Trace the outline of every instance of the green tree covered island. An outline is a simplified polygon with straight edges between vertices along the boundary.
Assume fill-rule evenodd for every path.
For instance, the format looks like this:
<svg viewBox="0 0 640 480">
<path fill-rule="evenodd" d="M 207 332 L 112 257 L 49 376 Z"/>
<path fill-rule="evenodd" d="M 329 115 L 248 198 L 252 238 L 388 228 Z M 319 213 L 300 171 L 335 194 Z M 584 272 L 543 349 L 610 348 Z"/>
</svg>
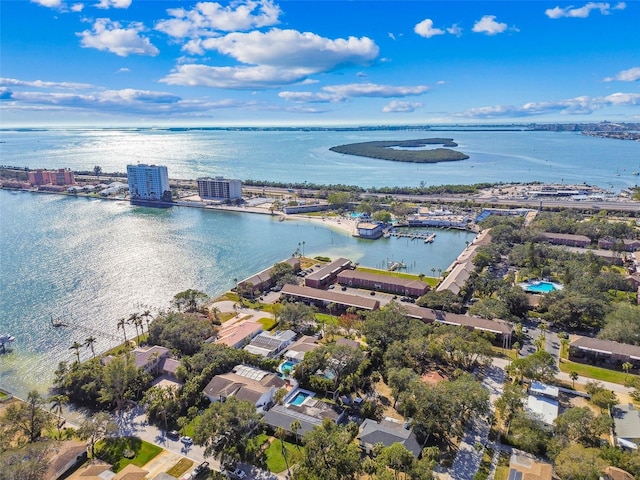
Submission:
<svg viewBox="0 0 640 480">
<path fill-rule="evenodd" d="M 426 150 L 407 150 L 423 147 L 427 145 L 442 145 L 445 147 L 457 147 L 457 144 L 451 138 L 429 138 L 425 139 L 421 139 L 398 141 L 376 141 L 348 144 L 332 147 L 329 150 L 339 153 L 393 161 L 420 163 L 433 163 L 449 161 L 458 161 L 468 159 L 469 155 L 447 148 L 438 148 Z"/>
</svg>

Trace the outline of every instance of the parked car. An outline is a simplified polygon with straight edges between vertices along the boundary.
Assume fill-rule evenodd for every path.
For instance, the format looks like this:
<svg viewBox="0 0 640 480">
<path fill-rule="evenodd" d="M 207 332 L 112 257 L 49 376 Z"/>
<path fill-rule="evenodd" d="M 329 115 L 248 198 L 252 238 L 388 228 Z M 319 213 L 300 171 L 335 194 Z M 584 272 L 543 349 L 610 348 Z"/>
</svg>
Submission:
<svg viewBox="0 0 640 480">
<path fill-rule="evenodd" d="M 172 440 L 177 440 L 180 438 L 179 433 L 179 432 L 175 430 L 171 430 L 171 431 L 166 432 L 167 439 L 168 438 Z"/>
<path fill-rule="evenodd" d="M 202 473 L 206 472 L 209 468 L 209 462 L 205 461 L 204 461 L 195 468 L 192 473 L 193 478 L 195 478 Z"/>
<path fill-rule="evenodd" d="M 244 479 L 247 475 L 246 472 L 245 472 L 239 468 L 237 468 L 232 472 L 232 476 L 237 479 L 240 480 Z"/>
<path fill-rule="evenodd" d="M 191 437 L 187 436 L 184 436 L 180 438 L 180 441 L 185 445 L 192 445 L 193 443 L 193 441 Z"/>
</svg>

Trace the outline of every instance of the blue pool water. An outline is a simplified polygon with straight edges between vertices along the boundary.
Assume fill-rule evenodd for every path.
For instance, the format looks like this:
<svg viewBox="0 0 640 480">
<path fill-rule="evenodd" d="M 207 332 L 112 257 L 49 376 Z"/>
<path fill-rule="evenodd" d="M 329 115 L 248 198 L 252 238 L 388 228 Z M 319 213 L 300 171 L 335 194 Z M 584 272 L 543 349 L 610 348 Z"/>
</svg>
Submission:
<svg viewBox="0 0 640 480">
<path fill-rule="evenodd" d="M 291 404 L 296 406 L 300 406 L 310 395 L 306 393 L 302 392 L 298 392 L 295 397 L 294 397 L 290 403 Z"/>
<path fill-rule="evenodd" d="M 293 361 L 287 360 L 280 365 L 280 371 L 285 374 L 287 374 L 291 372 L 295 366 L 296 365 Z"/>
<path fill-rule="evenodd" d="M 525 291 L 535 293 L 549 293 L 555 290 L 559 290 L 560 289 L 558 285 L 551 282 L 546 282 L 543 281 L 528 285 L 524 287 Z"/>
</svg>

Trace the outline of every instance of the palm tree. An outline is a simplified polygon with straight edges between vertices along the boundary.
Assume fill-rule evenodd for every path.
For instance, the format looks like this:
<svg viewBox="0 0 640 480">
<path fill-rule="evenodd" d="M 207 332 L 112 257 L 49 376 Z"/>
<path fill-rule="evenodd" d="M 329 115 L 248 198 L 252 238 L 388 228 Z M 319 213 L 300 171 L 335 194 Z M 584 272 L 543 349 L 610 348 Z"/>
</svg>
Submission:
<svg viewBox="0 0 640 480">
<path fill-rule="evenodd" d="M 117 330 L 122 329 L 124 337 L 124 343 L 127 344 L 126 330 L 126 326 L 127 322 L 125 318 L 123 317 L 117 320 Z"/>
<path fill-rule="evenodd" d="M 74 341 L 72 345 L 69 349 L 74 350 L 77 357 L 77 363 L 80 363 L 80 356 L 79 351 L 80 349 L 83 345 L 76 341 Z"/>
<path fill-rule="evenodd" d="M 432 274 L 432 275 L 435 279 L 435 276 L 436 268 L 434 267 L 431 268 Z"/>
<path fill-rule="evenodd" d="M 92 352 L 92 358 L 95 358 L 96 354 L 95 353 L 95 349 L 94 345 L 96 341 L 96 337 L 90 336 L 89 337 L 85 339 L 85 344 L 84 342 L 85 347 L 90 348 Z"/>
<path fill-rule="evenodd" d="M 148 310 L 144 310 L 144 312 L 140 315 L 146 320 L 147 328 L 147 333 L 149 333 L 150 319 L 152 316 L 150 310 L 146 309 Z"/>
<path fill-rule="evenodd" d="M 575 389 L 575 382 L 578 378 L 579 376 L 578 372 L 574 371 L 571 371 L 569 374 L 570 379 L 571 377 L 572 383 L 572 389 Z"/>
<path fill-rule="evenodd" d="M 296 440 L 296 445 L 299 450 L 300 446 L 299 448 L 298 438 L 298 431 L 302 428 L 301 424 L 299 420 L 295 420 L 290 424 L 290 429 L 294 435 Z"/>
<path fill-rule="evenodd" d="M 58 439 L 61 439 L 61 428 L 64 424 L 66 420 L 62 417 L 63 411 L 63 405 L 69 401 L 69 397 L 62 394 L 57 394 L 59 395 L 54 395 L 49 399 L 52 404 L 49 410 L 55 413 L 56 419 L 56 426 L 58 433 Z"/>
<path fill-rule="evenodd" d="M 138 326 L 139 314 L 134 312 L 135 313 L 130 314 L 127 320 L 127 323 L 132 324 L 134 325 L 136 332 L 136 337 L 140 337 L 139 336 Z"/>
<path fill-rule="evenodd" d="M 633 365 L 633 364 L 629 362 L 626 362 L 622 364 L 622 368 L 625 373 L 625 381 L 626 381 L 630 370 L 632 369 Z"/>
<path fill-rule="evenodd" d="M 442 269 L 440 268 L 437 269 L 438 273 L 438 278 L 442 277 L 441 276 Z"/>
</svg>

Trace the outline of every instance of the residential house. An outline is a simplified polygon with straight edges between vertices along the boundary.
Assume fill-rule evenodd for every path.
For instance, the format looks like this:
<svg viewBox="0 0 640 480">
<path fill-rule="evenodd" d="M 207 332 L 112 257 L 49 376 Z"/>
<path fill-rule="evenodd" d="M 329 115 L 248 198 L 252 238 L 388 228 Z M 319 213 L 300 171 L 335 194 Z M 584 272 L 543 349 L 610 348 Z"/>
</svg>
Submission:
<svg viewBox="0 0 640 480">
<path fill-rule="evenodd" d="M 325 419 L 329 419 L 338 424 L 343 423 L 347 417 L 346 411 L 337 405 L 325 402 L 314 398 L 313 392 L 304 391 L 300 389 L 294 389 L 284 400 L 282 405 L 275 405 L 266 412 L 264 416 L 264 420 L 267 426 L 274 430 L 278 428 L 283 428 L 286 432 L 300 436 L 312 430 L 315 426 L 320 426 Z M 291 429 L 291 424 L 297 420 L 300 424 L 301 428 L 294 432 Z"/>
<path fill-rule="evenodd" d="M 556 387 L 544 384 L 540 382 L 532 382 L 526 402 L 525 409 L 536 415 L 546 426 L 551 427 L 559 412 L 559 405 L 558 398 L 560 390 Z"/>
<path fill-rule="evenodd" d="M 285 330 L 281 331 L 277 331 L 272 334 L 269 332 L 262 332 L 254 337 L 249 344 L 244 347 L 244 349 L 254 354 L 260 355 L 266 358 L 274 358 L 284 349 L 290 345 L 295 341 L 297 334 L 290 330 Z"/>
<path fill-rule="evenodd" d="M 154 346 L 145 349 L 141 348 L 136 348 L 132 353 L 136 367 L 145 369 L 148 372 L 155 376 L 159 376 L 161 373 L 161 365 L 165 359 L 170 356 L 170 351 L 168 348 L 160 346 Z"/>
<path fill-rule="evenodd" d="M 553 468 L 551 464 L 540 461 L 524 454 L 513 453 L 511 456 L 509 466 L 509 480 L 552 480 Z"/>
<path fill-rule="evenodd" d="M 231 348 L 241 348 L 251 341 L 252 339 L 263 331 L 263 327 L 260 323 L 248 320 L 235 323 L 227 322 L 221 326 L 213 343 L 226 345 Z"/>
<path fill-rule="evenodd" d="M 276 391 L 286 385 L 285 381 L 275 374 L 252 367 L 244 365 L 238 365 L 229 373 L 214 376 L 204 389 L 204 393 L 211 402 L 220 401 L 225 401 L 227 397 L 234 396 L 240 400 L 247 400 L 253 403 L 257 409 L 265 408 L 273 403 L 273 398 Z"/>
<path fill-rule="evenodd" d="M 314 350 L 320 346 L 317 342 L 317 338 L 312 336 L 307 336 L 303 336 L 294 343 L 287 348 L 283 355 L 284 358 L 295 363 L 299 363 L 303 360 L 306 353 L 310 351 Z"/>
<path fill-rule="evenodd" d="M 624 448 L 636 450 L 640 447 L 640 410 L 631 403 L 615 405 L 611 410 L 611 415 L 613 419 L 616 445 Z"/>
<path fill-rule="evenodd" d="M 357 438 L 362 449 L 366 454 L 371 454 L 374 447 L 378 444 L 386 446 L 390 446 L 395 443 L 399 443 L 409 450 L 416 458 L 420 457 L 422 449 L 415 436 L 412 429 L 406 423 L 402 424 L 392 419 L 384 419 L 380 422 L 370 419 L 365 419 L 360 426 Z"/>
</svg>

